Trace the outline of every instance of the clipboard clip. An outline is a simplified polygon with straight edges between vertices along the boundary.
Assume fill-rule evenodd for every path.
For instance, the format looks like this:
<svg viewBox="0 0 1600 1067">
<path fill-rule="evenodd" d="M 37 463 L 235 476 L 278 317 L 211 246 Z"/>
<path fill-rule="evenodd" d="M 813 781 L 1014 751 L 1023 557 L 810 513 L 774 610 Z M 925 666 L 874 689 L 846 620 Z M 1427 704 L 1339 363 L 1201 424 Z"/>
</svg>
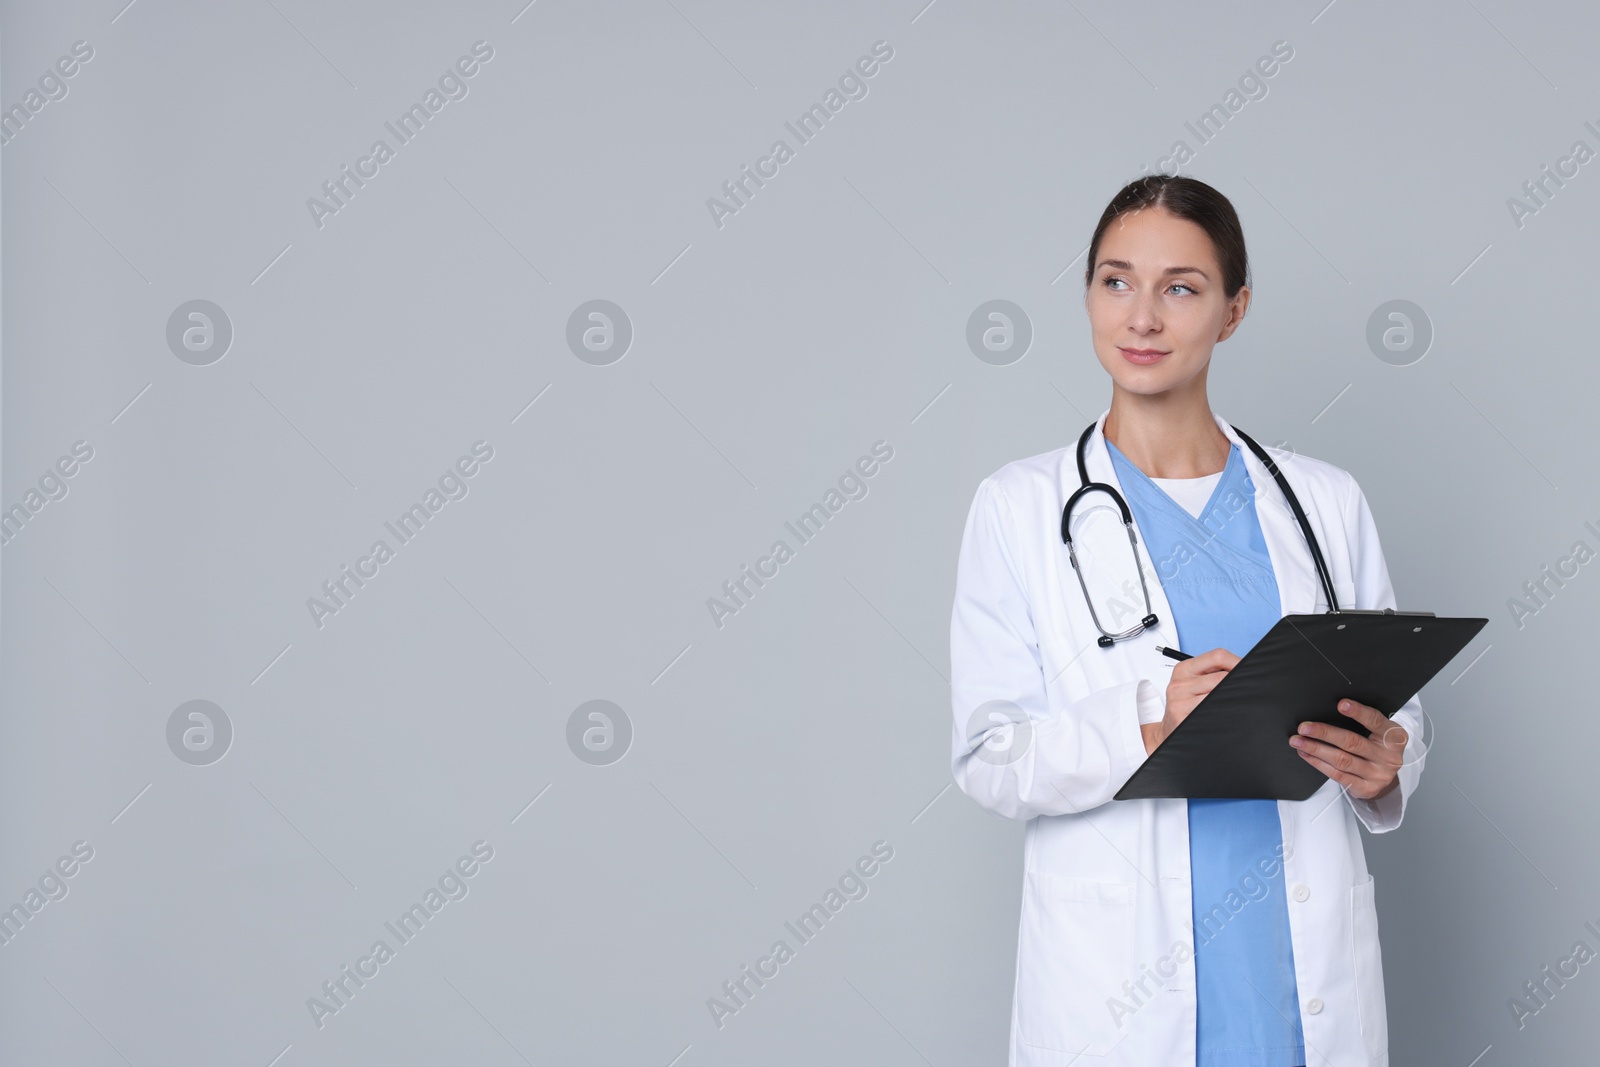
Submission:
<svg viewBox="0 0 1600 1067">
<path fill-rule="evenodd" d="M 1329 610 L 1326 614 L 1360 614 L 1429 617 L 1436 617 L 1435 612 L 1425 611 L 1398 611 L 1386 607 L 1385 609 L 1351 609 Z"/>
</svg>

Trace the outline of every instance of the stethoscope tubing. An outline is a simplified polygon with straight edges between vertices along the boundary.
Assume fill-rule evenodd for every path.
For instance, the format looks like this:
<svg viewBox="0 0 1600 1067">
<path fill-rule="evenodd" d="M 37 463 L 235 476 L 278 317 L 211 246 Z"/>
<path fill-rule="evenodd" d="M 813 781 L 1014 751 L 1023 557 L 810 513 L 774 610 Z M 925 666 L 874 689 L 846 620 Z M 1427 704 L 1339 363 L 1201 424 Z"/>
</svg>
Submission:
<svg viewBox="0 0 1600 1067">
<path fill-rule="evenodd" d="M 1102 647 L 1110 647 L 1115 641 L 1134 636 L 1158 621 L 1152 609 L 1143 567 L 1139 565 L 1136 536 L 1131 510 L 1120 492 L 1108 483 L 1089 481 L 1085 457 L 1088 438 L 1099 424 L 1095 422 L 1086 427 L 1078 441 L 1076 456 L 1081 485 L 1066 501 L 1061 518 L 1061 534 L 1093 621 L 1102 636 L 1096 642 Z M 1076 556 L 1070 529 L 1072 509 L 1082 497 L 1093 492 L 1106 492 L 1115 501 L 1129 538 L 1147 611 L 1145 617 L 1136 625 L 1120 633 L 1111 634 L 1101 625 Z M 1340 610 L 1320 547 L 1306 515 L 1288 480 L 1268 453 L 1251 437 L 1230 424 L 1234 431 L 1256 455 L 1273 476 L 1289 505 L 1304 536 L 1331 612 Z"/>
</svg>

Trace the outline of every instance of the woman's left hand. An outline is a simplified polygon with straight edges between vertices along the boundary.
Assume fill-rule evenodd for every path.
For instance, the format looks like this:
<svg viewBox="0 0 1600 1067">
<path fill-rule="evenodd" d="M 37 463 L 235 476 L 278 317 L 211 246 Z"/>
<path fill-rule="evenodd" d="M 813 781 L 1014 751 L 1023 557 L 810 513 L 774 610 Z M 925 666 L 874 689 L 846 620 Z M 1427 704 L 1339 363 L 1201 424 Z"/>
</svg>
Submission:
<svg viewBox="0 0 1600 1067">
<path fill-rule="evenodd" d="M 1355 731 L 1315 722 L 1301 722 L 1298 734 L 1290 739 L 1302 757 L 1345 788 L 1349 794 L 1359 799 L 1376 799 L 1394 790 L 1408 739 L 1405 729 L 1372 707 L 1348 699 L 1340 701 L 1338 710 L 1369 728 L 1371 736 L 1365 737 Z"/>
</svg>

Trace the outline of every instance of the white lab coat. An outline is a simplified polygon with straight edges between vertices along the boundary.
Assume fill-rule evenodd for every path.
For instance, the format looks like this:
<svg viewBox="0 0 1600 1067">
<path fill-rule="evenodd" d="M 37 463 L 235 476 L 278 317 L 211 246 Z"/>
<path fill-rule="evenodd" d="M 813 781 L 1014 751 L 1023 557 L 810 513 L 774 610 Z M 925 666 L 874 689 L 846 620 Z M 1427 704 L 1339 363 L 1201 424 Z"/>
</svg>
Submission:
<svg viewBox="0 0 1600 1067">
<path fill-rule="evenodd" d="M 991 812 L 1027 823 L 1009 1064 L 1014 1067 L 1182 1065 L 1195 1063 L 1196 1004 L 1186 799 L 1110 799 L 1146 757 L 1138 720 L 1139 694 L 1163 700 L 1174 662 L 1155 651 L 1156 644 L 1178 645 L 1158 573 L 1140 533 L 1138 548 L 1158 626 L 1102 649 L 1059 531 L 1063 505 L 1079 484 L 1075 433 L 1067 447 L 1010 463 L 980 482 L 967 519 L 959 560 L 951 633 L 954 779 L 965 793 Z M 1307 1064 L 1316 1067 L 1387 1064 L 1387 1024 L 1373 883 L 1357 824 L 1377 834 L 1397 828 L 1422 771 L 1422 712 L 1415 696 L 1393 716 L 1409 737 L 1397 788 L 1379 802 L 1355 799 L 1330 778 L 1307 801 L 1279 801 L 1285 886 Z M 1341 607 L 1396 607 L 1373 518 L 1362 491 L 1349 472 L 1325 462 L 1269 447 L 1315 529 Z M 1073 534 L 1104 628 L 1119 633 L 1144 614 L 1127 535 L 1108 495 L 1087 495 L 1075 511 Z M 1282 614 L 1322 612 L 1328 608 L 1304 537 L 1274 478 L 1228 423 L 1213 412 L 1220 430 L 1239 447 L 1255 490 L 1256 509 L 1280 591 Z M 1103 438 L 1104 411 L 1086 449 L 1089 479 L 1120 487 Z M 1021 728 L 977 709 L 996 699 L 1013 703 Z M 1127 592 L 1123 614 L 1100 595 L 1116 583 Z M 1221 904 L 1259 907 L 1241 895 Z"/>
</svg>

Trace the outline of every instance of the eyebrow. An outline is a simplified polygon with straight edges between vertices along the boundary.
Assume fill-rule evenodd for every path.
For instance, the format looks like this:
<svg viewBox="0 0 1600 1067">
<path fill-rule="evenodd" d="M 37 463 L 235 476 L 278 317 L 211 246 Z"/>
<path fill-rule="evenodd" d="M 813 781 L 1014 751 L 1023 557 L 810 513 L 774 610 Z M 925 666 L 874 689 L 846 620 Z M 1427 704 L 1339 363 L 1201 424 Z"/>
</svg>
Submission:
<svg viewBox="0 0 1600 1067">
<path fill-rule="evenodd" d="M 1163 276 L 1192 273 L 1197 274 L 1210 281 L 1209 276 L 1204 270 L 1197 267 L 1189 266 L 1176 266 L 1167 268 L 1162 272 Z M 1127 261 L 1112 259 L 1105 259 L 1100 262 L 1099 267 L 1110 267 L 1123 270 L 1134 270 L 1133 265 Z"/>
</svg>

